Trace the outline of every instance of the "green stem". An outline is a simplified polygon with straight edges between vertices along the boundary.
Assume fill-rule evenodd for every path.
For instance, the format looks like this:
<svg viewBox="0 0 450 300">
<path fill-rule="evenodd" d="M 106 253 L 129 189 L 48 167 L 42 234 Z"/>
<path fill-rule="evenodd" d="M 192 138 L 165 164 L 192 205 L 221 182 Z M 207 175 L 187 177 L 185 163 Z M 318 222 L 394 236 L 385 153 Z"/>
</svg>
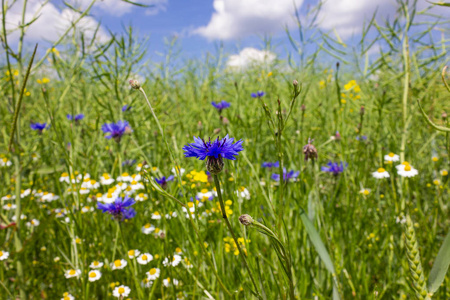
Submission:
<svg viewBox="0 0 450 300">
<path fill-rule="evenodd" d="M 20 238 L 20 233 L 21 225 L 20 227 L 21 204 L 21 196 L 20 198 L 21 184 L 20 162 L 17 157 L 14 157 L 14 162 L 16 174 L 16 207 L 15 211 L 16 223 L 16 230 L 14 234 L 14 241 L 15 249 L 16 253 L 20 253 L 23 249 L 23 245 Z M 17 268 L 18 282 L 20 294 L 20 299 L 23 300 L 27 299 L 26 293 L 24 287 L 24 278 L 23 267 L 20 259 L 17 259 L 16 266 Z"/>
<path fill-rule="evenodd" d="M 224 203 L 221 192 L 220 182 L 218 177 L 217 174 L 214 174 L 214 180 L 218 196 L 221 209 L 223 218 L 224 219 L 229 231 L 231 234 L 238 250 L 245 267 L 247 270 L 254 287 L 256 293 L 258 298 L 262 300 L 262 298 L 259 292 L 255 281 L 250 268 L 245 257 L 245 255 L 242 251 L 238 241 L 229 221 L 226 212 Z"/>
</svg>

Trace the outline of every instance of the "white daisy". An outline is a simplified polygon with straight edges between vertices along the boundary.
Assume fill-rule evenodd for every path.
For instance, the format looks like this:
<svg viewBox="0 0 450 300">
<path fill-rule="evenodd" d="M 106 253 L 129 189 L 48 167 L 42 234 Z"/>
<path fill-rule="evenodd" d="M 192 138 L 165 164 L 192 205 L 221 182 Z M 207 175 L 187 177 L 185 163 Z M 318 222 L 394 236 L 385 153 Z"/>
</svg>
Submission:
<svg viewBox="0 0 450 300">
<path fill-rule="evenodd" d="M 65 272 L 65 277 L 68 278 L 77 277 L 81 275 L 81 270 L 77 269 L 70 269 Z"/>
<path fill-rule="evenodd" d="M 447 176 L 448 175 L 448 171 L 444 169 L 445 170 L 441 170 L 440 172 L 441 176 Z"/>
<path fill-rule="evenodd" d="M 175 175 L 179 174 L 177 173 L 179 172 L 181 176 L 185 173 L 185 169 L 184 169 L 179 166 L 175 167 L 177 168 L 172 168 L 171 172 Z"/>
<path fill-rule="evenodd" d="M 81 212 L 84 213 L 93 212 L 94 210 L 94 208 L 90 206 L 84 206 L 83 208 L 82 206 Z"/>
<path fill-rule="evenodd" d="M 88 280 L 91 282 L 93 282 L 101 278 L 102 275 L 100 271 L 96 270 L 91 270 L 90 272 L 89 270 L 88 276 Z"/>
<path fill-rule="evenodd" d="M 400 159 L 399 155 L 395 154 L 391 152 L 392 153 L 388 153 L 390 154 L 384 156 L 384 160 L 386 161 L 395 162 L 400 160 Z"/>
<path fill-rule="evenodd" d="M 166 278 L 168 279 L 164 279 L 163 282 L 164 286 L 168 287 L 170 283 L 173 283 L 176 287 L 179 283 L 180 282 L 176 279 Z"/>
<path fill-rule="evenodd" d="M 4 166 L 8 167 L 12 165 L 12 162 L 10 161 L 6 158 L 0 158 L 0 167 L 6 167 Z"/>
<path fill-rule="evenodd" d="M 214 191 L 209 191 L 206 189 L 202 189 L 198 194 L 197 192 L 196 199 L 203 202 L 207 200 L 212 200 L 216 194 L 212 192 Z"/>
<path fill-rule="evenodd" d="M 22 190 L 20 196 L 22 198 L 24 198 L 30 195 L 31 193 L 31 189 L 25 189 L 27 190 Z"/>
<path fill-rule="evenodd" d="M 70 178 L 68 173 L 64 172 L 65 173 L 62 173 L 59 179 L 60 182 L 63 182 L 70 183 Z"/>
<path fill-rule="evenodd" d="M 75 297 L 70 294 L 71 293 L 66 292 L 63 294 L 63 298 L 60 299 L 63 300 L 75 300 Z"/>
<path fill-rule="evenodd" d="M 132 190 L 136 190 L 145 189 L 144 185 L 141 183 L 133 180 L 130 185 L 130 186 Z"/>
<path fill-rule="evenodd" d="M 146 164 L 139 163 L 138 165 L 137 163 L 136 170 L 137 171 L 139 172 L 144 169 L 148 169 L 150 167 Z"/>
<path fill-rule="evenodd" d="M 159 278 L 160 274 L 160 269 L 158 268 L 153 268 L 151 269 L 147 272 L 146 273 L 148 279 L 151 280 L 157 280 L 155 279 Z"/>
<path fill-rule="evenodd" d="M 95 269 L 100 269 L 104 264 L 103 262 L 95 261 L 93 262 L 89 265 L 90 268 Z"/>
<path fill-rule="evenodd" d="M 123 259 L 118 259 L 120 260 L 115 260 L 111 265 L 112 270 L 121 269 L 125 268 L 127 264 L 127 261 Z"/>
<path fill-rule="evenodd" d="M 131 289 L 129 287 L 122 285 L 118 287 L 116 287 L 113 291 L 113 296 L 118 298 L 123 299 L 123 298 L 128 296 L 131 291 Z"/>
<path fill-rule="evenodd" d="M 165 266 L 169 266 L 170 265 L 174 267 L 176 267 L 182 260 L 181 256 L 176 254 L 174 255 L 173 256 L 171 262 L 169 262 L 169 258 L 165 258 L 163 262 L 164 267 Z"/>
<path fill-rule="evenodd" d="M 157 211 L 153 213 L 152 212 L 151 219 L 156 220 L 162 219 L 161 218 L 161 216 L 159 212 Z"/>
<path fill-rule="evenodd" d="M 153 256 L 152 255 L 148 253 L 143 253 L 145 254 L 141 254 L 137 259 L 137 262 L 142 265 L 146 265 L 147 264 L 151 261 L 153 260 Z"/>
<path fill-rule="evenodd" d="M 136 249 L 134 250 L 129 250 L 128 253 L 129 258 L 132 259 L 138 256 L 139 256 L 140 252 L 140 251 Z"/>
<path fill-rule="evenodd" d="M 248 200 L 250 199 L 250 192 L 244 187 L 240 187 L 235 193 L 242 198 Z"/>
<path fill-rule="evenodd" d="M 26 220 L 27 218 L 27 216 L 23 214 L 20 215 L 20 220 Z M 16 215 L 12 216 L 11 220 L 15 222 L 16 222 L 16 216 L 14 216 Z"/>
<path fill-rule="evenodd" d="M 4 210 L 8 210 L 8 211 L 16 208 L 16 205 L 15 204 L 7 203 L 9 204 L 5 204 L 3 207 Z"/>
<path fill-rule="evenodd" d="M 142 230 L 143 233 L 148 235 L 148 234 L 152 233 L 155 229 L 155 227 L 149 223 L 147 223 L 147 224 L 143 226 L 141 230 Z"/>
<path fill-rule="evenodd" d="M 363 194 L 365 196 L 369 195 L 371 191 L 370 189 L 362 188 L 359 193 Z"/>
<path fill-rule="evenodd" d="M 41 198 L 42 201 L 47 202 L 51 202 L 59 199 L 59 196 L 56 195 L 52 193 L 44 192 Z"/>
<path fill-rule="evenodd" d="M 379 168 L 377 171 L 372 173 L 373 177 L 378 178 L 376 179 L 388 178 L 390 177 L 389 173 L 383 168 Z"/>
<path fill-rule="evenodd" d="M 36 219 L 32 219 L 31 221 L 26 223 L 27 228 L 28 227 L 32 227 L 31 226 L 35 227 L 39 226 L 40 222 L 40 221 Z"/>
<path fill-rule="evenodd" d="M 138 182 L 142 180 L 142 176 L 139 174 L 134 174 L 132 175 L 131 176 L 132 180 L 130 181 L 134 181 Z"/>
<path fill-rule="evenodd" d="M 144 193 L 140 193 L 136 195 L 135 198 L 136 201 L 144 201 L 148 199 L 148 195 Z"/>
<path fill-rule="evenodd" d="M 89 194 L 90 192 L 91 191 L 87 188 L 82 188 L 84 187 L 80 188 L 79 193 L 82 195 Z"/>
<path fill-rule="evenodd" d="M 9 256 L 9 252 L 3 251 L 0 250 L 0 260 L 6 260 Z"/>
<path fill-rule="evenodd" d="M 127 173 L 126 172 L 121 175 L 122 176 L 117 177 L 117 181 L 127 182 L 131 182 L 133 180 L 131 176 Z"/>
<path fill-rule="evenodd" d="M 103 185 L 108 185 L 112 184 L 115 180 L 112 178 L 111 177 L 108 173 L 103 173 L 101 177 L 100 178 L 100 183 Z"/>
<path fill-rule="evenodd" d="M 418 170 L 414 169 L 411 165 L 407 164 L 409 165 L 404 165 L 404 167 L 399 169 L 397 171 L 400 176 L 405 177 L 413 177 L 417 175 L 418 175 Z"/>
<path fill-rule="evenodd" d="M 1 198 L 2 201 L 10 200 L 14 200 L 16 198 L 15 195 L 11 195 L 9 194 Z"/>
<path fill-rule="evenodd" d="M 175 212 L 169 212 L 169 213 L 165 215 L 166 220 L 167 219 L 171 219 L 172 217 L 175 218 L 177 217 L 177 213 Z"/>
</svg>

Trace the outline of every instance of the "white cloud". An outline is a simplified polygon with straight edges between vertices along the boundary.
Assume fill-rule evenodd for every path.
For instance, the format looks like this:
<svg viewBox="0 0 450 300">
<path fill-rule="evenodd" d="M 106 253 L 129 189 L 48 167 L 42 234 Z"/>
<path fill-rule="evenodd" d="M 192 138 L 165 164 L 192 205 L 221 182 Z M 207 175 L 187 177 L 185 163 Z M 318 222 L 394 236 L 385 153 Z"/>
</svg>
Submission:
<svg viewBox="0 0 450 300">
<path fill-rule="evenodd" d="M 212 16 L 210 21 L 206 26 L 195 29 L 193 33 L 201 35 L 209 39 L 231 39 L 243 37 L 253 34 L 262 33 L 273 33 L 282 30 L 284 26 L 288 25 L 293 23 L 293 15 L 296 9 L 300 7 L 304 0 L 298 0 L 294 2 L 293 0 L 214 0 L 213 6 L 215 11 Z"/>
<path fill-rule="evenodd" d="M 33 42 L 45 40 L 48 41 L 55 41 L 79 18 L 80 14 L 72 10 L 67 8 L 60 10 L 51 3 L 47 3 L 43 6 L 41 1 L 37 0 L 28 0 L 27 9 L 25 15 L 25 24 L 31 21 L 38 15 L 38 19 L 29 26 L 26 30 L 25 40 L 29 42 Z M 8 36 L 9 42 L 14 43 L 18 41 L 19 35 L 18 27 L 21 23 L 21 13 L 23 0 L 20 0 L 15 3 L 7 13 L 6 18 L 6 28 L 10 33 Z M 92 39 L 95 30 L 100 24 L 92 17 L 86 16 L 75 25 L 78 32 L 83 32 L 87 40 Z M 100 27 L 95 38 L 99 41 L 104 41 L 108 39 L 108 35 L 104 29 Z"/>
<path fill-rule="evenodd" d="M 228 59 L 227 63 L 227 67 L 232 70 L 236 70 L 239 71 L 247 68 L 253 66 L 266 63 L 271 64 L 276 58 L 276 54 L 272 52 L 265 50 L 260 50 L 253 48 L 248 47 L 243 49 L 240 53 L 235 55 L 231 55 Z"/>
<path fill-rule="evenodd" d="M 103 1 L 98 1 L 94 4 L 94 8 L 103 13 L 109 14 L 115 16 L 121 16 L 125 14 L 131 13 L 133 9 L 141 9 L 145 10 L 145 15 L 154 15 L 162 11 L 165 11 L 169 0 L 133 0 L 133 2 L 151 6 L 146 8 L 137 6 L 126 2 L 121 0 L 101 0 Z M 71 0 L 68 2 L 76 7 L 82 9 L 87 7 L 93 0 Z"/>
</svg>

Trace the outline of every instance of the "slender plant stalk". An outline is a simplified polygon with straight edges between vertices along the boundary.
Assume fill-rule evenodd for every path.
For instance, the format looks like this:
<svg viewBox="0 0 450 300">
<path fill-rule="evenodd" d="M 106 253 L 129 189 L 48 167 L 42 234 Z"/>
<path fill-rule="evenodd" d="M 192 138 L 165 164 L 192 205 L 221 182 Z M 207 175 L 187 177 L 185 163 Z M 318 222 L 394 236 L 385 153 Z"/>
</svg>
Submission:
<svg viewBox="0 0 450 300">
<path fill-rule="evenodd" d="M 224 219 L 229 231 L 231 234 L 238 250 L 241 258 L 247 270 L 254 287 L 256 293 L 258 298 L 262 299 L 255 281 L 250 268 L 245 257 L 245 255 L 242 251 L 238 241 L 227 216 L 224 203 L 221 192 L 221 188 L 219 179 L 216 173 L 213 177 L 217 192 L 222 213 L 223 219 Z"/>
<path fill-rule="evenodd" d="M 16 174 L 16 202 L 15 216 L 17 221 L 16 224 L 16 230 L 14 234 L 14 241 L 15 249 L 16 253 L 20 253 L 23 249 L 23 245 L 20 237 L 20 233 L 21 225 L 20 227 L 21 205 L 21 199 L 20 195 L 21 189 L 21 180 L 20 161 L 17 155 L 14 158 L 14 162 Z M 22 263 L 18 258 L 16 264 L 17 269 L 18 283 L 19 287 L 20 299 L 23 300 L 27 299 L 26 293 L 24 287 L 25 282 L 24 281 L 24 275 Z"/>
</svg>

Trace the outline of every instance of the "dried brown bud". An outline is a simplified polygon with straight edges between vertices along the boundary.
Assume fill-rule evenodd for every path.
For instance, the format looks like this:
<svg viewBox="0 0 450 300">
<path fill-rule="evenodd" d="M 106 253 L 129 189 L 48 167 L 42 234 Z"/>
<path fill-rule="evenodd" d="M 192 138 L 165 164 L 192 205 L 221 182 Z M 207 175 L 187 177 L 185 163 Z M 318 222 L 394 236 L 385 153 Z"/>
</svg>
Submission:
<svg viewBox="0 0 450 300">
<path fill-rule="evenodd" d="M 228 125 L 230 123 L 228 119 L 226 117 L 222 117 L 222 122 L 224 125 Z"/>
<path fill-rule="evenodd" d="M 301 109 L 303 112 L 306 111 L 306 107 L 305 104 L 302 104 L 301 107 Z"/>
<path fill-rule="evenodd" d="M 365 112 L 365 107 L 363 106 L 361 106 L 360 111 L 360 115 L 363 116 Z"/>
<path fill-rule="evenodd" d="M 201 121 L 199 121 L 197 125 L 197 128 L 199 131 L 203 129 L 203 126 Z"/>
<path fill-rule="evenodd" d="M 129 83 L 132 88 L 137 90 L 140 89 L 141 86 L 140 85 L 139 81 L 134 79 L 130 79 L 132 80 L 129 80 Z"/>
<path fill-rule="evenodd" d="M 246 214 L 242 215 L 239 218 L 240 223 L 244 225 L 244 226 L 248 226 L 253 224 L 254 220 L 253 219 L 250 215 Z"/>
<path fill-rule="evenodd" d="M 293 80 L 293 84 L 295 87 L 298 86 L 298 81 L 297 80 Z"/>
<path fill-rule="evenodd" d="M 313 140 L 310 137 L 308 140 L 308 144 L 303 147 L 303 153 L 305 157 L 305 161 L 309 161 L 307 160 L 309 159 L 313 160 L 318 158 L 318 152 L 314 145 L 312 145 Z"/>
<path fill-rule="evenodd" d="M 442 115 L 441 114 L 443 120 L 445 121 L 447 118 L 447 113 L 445 112 L 443 112 Z"/>
<path fill-rule="evenodd" d="M 217 129 L 213 129 L 215 130 L 213 131 L 215 135 L 219 134 L 221 132 L 221 128 L 215 128 Z"/>
</svg>

